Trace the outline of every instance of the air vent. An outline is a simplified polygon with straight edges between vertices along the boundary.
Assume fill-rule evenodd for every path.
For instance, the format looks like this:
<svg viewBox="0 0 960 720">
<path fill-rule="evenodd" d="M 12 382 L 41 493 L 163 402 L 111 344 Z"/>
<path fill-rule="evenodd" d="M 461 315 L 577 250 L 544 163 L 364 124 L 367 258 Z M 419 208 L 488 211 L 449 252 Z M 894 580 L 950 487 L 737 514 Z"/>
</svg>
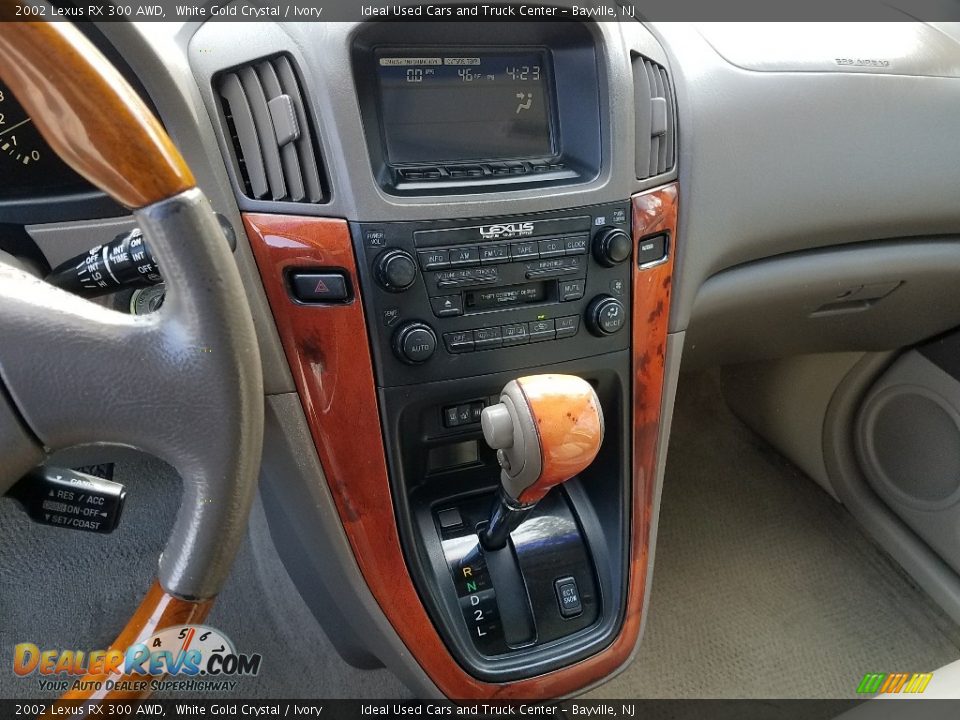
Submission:
<svg viewBox="0 0 960 720">
<path fill-rule="evenodd" d="M 673 98 L 667 73 L 663 67 L 635 53 L 632 58 L 634 86 L 636 127 L 635 131 L 636 175 L 639 180 L 662 174 L 673 168 L 675 163 L 676 122 Z"/>
<path fill-rule="evenodd" d="M 317 144 L 312 134 L 303 94 L 289 57 L 281 55 L 255 62 L 219 75 L 216 84 L 233 151 L 232 156 L 236 173 L 248 197 L 261 200 L 320 203 L 327 199 L 321 166 L 318 161 Z"/>
</svg>

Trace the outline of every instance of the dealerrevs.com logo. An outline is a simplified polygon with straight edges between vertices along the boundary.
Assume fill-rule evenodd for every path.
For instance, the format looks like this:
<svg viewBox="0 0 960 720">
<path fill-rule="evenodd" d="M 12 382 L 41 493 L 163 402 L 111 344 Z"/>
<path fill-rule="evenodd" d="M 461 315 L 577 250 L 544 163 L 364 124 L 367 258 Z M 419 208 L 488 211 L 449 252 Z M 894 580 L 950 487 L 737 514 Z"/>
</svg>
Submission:
<svg viewBox="0 0 960 720">
<path fill-rule="evenodd" d="M 231 640 L 215 628 L 199 625 L 182 625 L 167 628 L 123 650 L 115 648 L 89 651 L 50 649 L 42 650 L 34 643 L 20 643 L 15 646 L 13 668 L 15 674 L 22 677 L 36 676 L 41 690 L 63 691 L 72 690 L 127 690 L 131 691 L 184 690 L 234 690 L 237 684 L 236 677 L 258 675 L 262 659 L 262 655 L 237 653 Z"/>
</svg>

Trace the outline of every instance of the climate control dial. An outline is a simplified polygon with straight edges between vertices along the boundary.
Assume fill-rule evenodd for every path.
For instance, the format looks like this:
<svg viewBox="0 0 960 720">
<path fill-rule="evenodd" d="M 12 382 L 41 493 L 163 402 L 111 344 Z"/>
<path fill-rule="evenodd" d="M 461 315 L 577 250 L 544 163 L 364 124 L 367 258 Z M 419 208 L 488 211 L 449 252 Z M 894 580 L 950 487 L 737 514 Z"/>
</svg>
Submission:
<svg viewBox="0 0 960 720">
<path fill-rule="evenodd" d="M 412 321 L 404 324 L 396 331 L 393 337 L 393 350 L 395 354 L 402 362 L 413 365 L 425 362 L 435 353 L 437 345 L 437 336 L 431 327 L 425 323 L 418 321 Z"/>
<path fill-rule="evenodd" d="M 408 289 L 414 284 L 417 274 L 417 267 L 415 259 L 406 251 L 394 248 L 385 250 L 377 257 L 375 265 L 376 278 L 381 287 L 390 292 L 402 292 Z"/>
<path fill-rule="evenodd" d="M 619 332 L 626 324 L 627 317 L 625 307 L 621 301 L 609 295 L 600 295 L 593 299 L 586 311 L 586 318 L 589 329 L 594 334 L 600 336 L 608 336 Z"/>
</svg>

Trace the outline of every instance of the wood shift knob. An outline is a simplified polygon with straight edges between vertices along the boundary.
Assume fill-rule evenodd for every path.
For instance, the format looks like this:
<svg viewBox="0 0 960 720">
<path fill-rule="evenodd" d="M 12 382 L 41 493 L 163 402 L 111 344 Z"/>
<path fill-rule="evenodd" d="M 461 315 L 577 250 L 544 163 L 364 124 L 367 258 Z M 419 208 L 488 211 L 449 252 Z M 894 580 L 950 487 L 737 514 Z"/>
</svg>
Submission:
<svg viewBox="0 0 960 720">
<path fill-rule="evenodd" d="M 596 457 L 603 439 L 604 425 L 602 412 L 597 395 L 590 384 L 575 375 L 544 374 L 523 377 L 508 383 L 501 392 L 501 402 L 484 410 L 481 419 L 484 436 L 489 445 L 498 451 L 504 493 L 519 506 L 531 506 L 538 502 L 551 488 L 568 480 L 586 468 Z"/>
</svg>

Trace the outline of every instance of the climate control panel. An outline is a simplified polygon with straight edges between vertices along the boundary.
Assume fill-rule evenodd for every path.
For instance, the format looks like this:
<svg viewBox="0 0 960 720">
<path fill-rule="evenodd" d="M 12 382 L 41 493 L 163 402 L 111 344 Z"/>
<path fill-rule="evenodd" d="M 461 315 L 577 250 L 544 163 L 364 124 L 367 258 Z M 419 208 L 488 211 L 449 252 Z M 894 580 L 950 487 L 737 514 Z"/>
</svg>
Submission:
<svg viewBox="0 0 960 720">
<path fill-rule="evenodd" d="M 521 216 L 416 222 L 358 223 L 351 224 L 379 384 L 391 386 L 465 377 L 618 351 L 629 347 L 629 322 L 631 261 L 637 258 L 630 230 L 629 202 Z"/>
</svg>

